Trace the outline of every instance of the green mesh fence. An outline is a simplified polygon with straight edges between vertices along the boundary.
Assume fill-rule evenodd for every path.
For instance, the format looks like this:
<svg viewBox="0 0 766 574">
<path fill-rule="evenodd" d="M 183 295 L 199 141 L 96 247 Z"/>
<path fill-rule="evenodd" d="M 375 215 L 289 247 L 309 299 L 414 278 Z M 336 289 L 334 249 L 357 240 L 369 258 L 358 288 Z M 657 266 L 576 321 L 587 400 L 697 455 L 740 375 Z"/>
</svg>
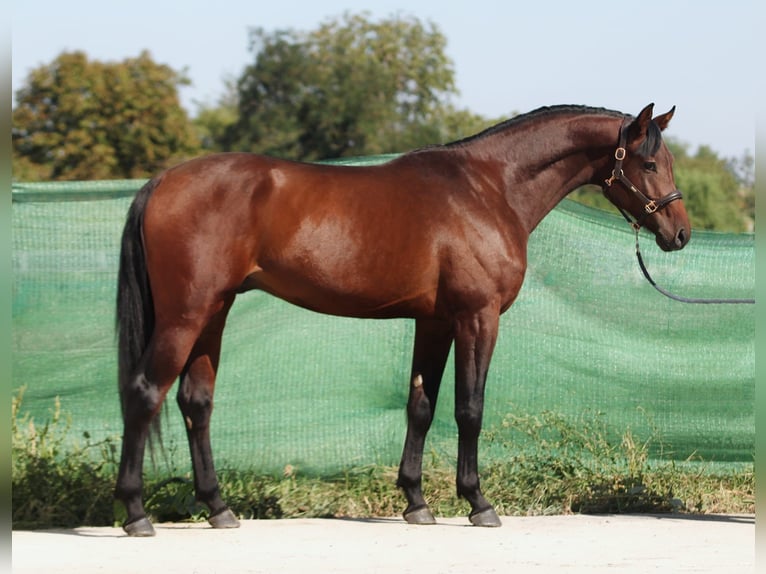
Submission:
<svg viewBox="0 0 766 574">
<path fill-rule="evenodd" d="M 485 428 L 499 428 L 508 412 L 537 414 L 547 409 L 573 418 L 596 412 L 618 433 L 630 428 L 639 437 L 658 433 L 664 443 L 664 456 L 683 461 L 693 453 L 715 463 L 752 463 L 754 448 L 754 317 L 752 305 L 689 305 L 669 300 L 647 285 L 635 262 L 633 232 L 618 215 L 589 209 L 566 200 L 545 219 L 529 240 L 529 271 L 517 303 L 501 318 L 501 330 L 487 385 Z M 330 473 L 356 465 L 398 463 L 403 442 L 413 322 L 406 320 L 359 320 L 324 316 L 293 307 L 264 293 L 250 292 L 237 298 L 226 329 L 212 425 L 214 451 L 219 468 L 236 467 L 277 473 L 288 464 L 307 472 Z M 40 423 L 49 417 L 56 396 L 61 398 L 62 409 L 72 415 L 72 437 L 88 433 L 93 440 L 121 434 L 116 377 L 114 306 L 119 237 L 131 198 L 143 181 L 109 181 L 86 183 L 20 184 L 13 186 L 13 387 L 26 387 L 23 406 Z M 726 235 L 695 231 L 687 248 L 668 255 L 658 249 L 649 235 L 643 235 L 643 255 L 656 280 L 669 290 L 691 297 L 754 297 L 754 236 Z M 453 372 L 450 361 L 427 449 L 452 461 L 456 448 L 456 429 L 453 419 Z M 163 431 L 168 464 L 179 472 L 190 467 L 181 417 L 171 399 Z M 481 447 L 484 461 L 509 454 L 485 443 Z"/>
</svg>

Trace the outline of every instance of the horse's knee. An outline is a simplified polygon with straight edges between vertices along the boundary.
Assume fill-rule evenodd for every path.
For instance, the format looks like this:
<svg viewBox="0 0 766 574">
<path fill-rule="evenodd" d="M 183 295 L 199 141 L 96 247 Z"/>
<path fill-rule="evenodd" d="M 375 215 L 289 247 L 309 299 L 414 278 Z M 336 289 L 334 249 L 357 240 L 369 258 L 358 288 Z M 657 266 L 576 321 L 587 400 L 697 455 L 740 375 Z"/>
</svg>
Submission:
<svg viewBox="0 0 766 574">
<path fill-rule="evenodd" d="M 422 432 L 428 432 L 434 415 L 434 406 L 433 402 L 424 391 L 422 386 L 412 388 L 408 402 L 407 409 L 408 419 L 411 425 L 415 427 Z"/>
</svg>

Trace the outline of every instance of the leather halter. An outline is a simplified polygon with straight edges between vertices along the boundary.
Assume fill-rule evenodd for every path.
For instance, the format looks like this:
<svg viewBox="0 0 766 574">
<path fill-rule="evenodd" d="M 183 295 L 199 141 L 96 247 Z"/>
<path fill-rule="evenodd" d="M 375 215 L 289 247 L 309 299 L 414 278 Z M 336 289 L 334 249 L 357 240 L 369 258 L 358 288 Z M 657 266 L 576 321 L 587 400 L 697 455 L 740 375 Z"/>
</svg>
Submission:
<svg viewBox="0 0 766 574">
<path fill-rule="evenodd" d="M 625 175 L 622 169 L 622 164 L 626 156 L 627 129 L 631 122 L 631 118 L 626 118 L 621 126 L 619 142 L 619 146 L 615 152 L 615 166 L 610 177 L 605 180 L 603 188 L 604 195 L 608 197 L 607 192 L 615 181 L 619 181 L 639 198 L 643 204 L 644 213 L 634 221 L 625 209 L 617 206 L 619 210 L 635 231 L 636 241 L 636 255 L 641 270 L 644 276 L 655 289 L 664 295 L 674 300 L 686 303 L 711 304 L 754 304 L 756 299 L 731 299 L 689 298 L 676 295 L 660 287 L 650 275 L 643 260 L 639 246 L 639 231 L 643 223 L 648 216 L 662 209 L 672 202 L 682 198 L 681 192 L 677 189 L 658 200 L 651 200 L 635 186 Z"/>
<path fill-rule="evenodd" d="M 615 181 L 619 181 L 629 190 L 634 193 L 643 204 L 643 213 L 638 217 L 633 217 L 622 207 L 616 206 L 632 227 L 638 231 L 648 216 L 664 208 L 672 202 L 683 198 L 681 192 L 677 189 L 658 200 L 650 199 L 631 182 L 624 173 L 622 164 L 626 156 L 627 129 L 633 120 L 626 118 L 621 126 L 619 140 L 619 146 L 616 150 L 614 156 L 616 161 L 611 177 L 605 180 L 603 191 L 604 195 L 608 197 L 607 192 Z"/>
</svg>

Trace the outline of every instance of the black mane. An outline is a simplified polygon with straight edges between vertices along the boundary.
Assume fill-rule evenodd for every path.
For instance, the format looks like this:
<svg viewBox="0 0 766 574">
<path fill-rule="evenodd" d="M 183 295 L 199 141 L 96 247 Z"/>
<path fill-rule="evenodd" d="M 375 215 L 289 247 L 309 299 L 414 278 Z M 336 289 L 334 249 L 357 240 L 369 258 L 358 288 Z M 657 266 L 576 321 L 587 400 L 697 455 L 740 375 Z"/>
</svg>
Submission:
<svg viewBox="0 0 766 574">
<path fill-rule="evenodd" d="M 520 125 L 526 122 L 549 116 L 579 114 L 607 115 L 622 118 L 629 117 L 629 115 L 618 111 L 600 108 L 578 105 L 557 105 L 541 107 L 524 114 L 518 115 L 490 127 L 476 134 L 443 145 L 443 147 L 455 147 L 470 143 L 474 141 L 503 131 L 514 126 Z M 644 144 L 649 142 L 649 136 Z M 657 142 L 657 149 L 659 146 L 659 142 Z M 654 146 L 654 139 L 651 145 Z M 659 127 L 656 132 L 659 133 Z"/>
</svg>

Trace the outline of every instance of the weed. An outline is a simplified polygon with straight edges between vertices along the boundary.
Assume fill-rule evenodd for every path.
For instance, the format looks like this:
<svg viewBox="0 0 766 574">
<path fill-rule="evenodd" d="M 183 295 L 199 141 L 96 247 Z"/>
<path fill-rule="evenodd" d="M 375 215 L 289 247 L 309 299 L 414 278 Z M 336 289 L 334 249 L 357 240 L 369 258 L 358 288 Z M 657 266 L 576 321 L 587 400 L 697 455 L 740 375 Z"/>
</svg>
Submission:
<svg viewBox="0 0 766 574">
<path fill-rule="evenodd" d="M 569 419 L 559 414 L 546 411 L 539 415 L 507 415 L 500 427 L 485 432 L 485 440 L 506 450 L 505 462 L 491 464 L 484 472 L 488 497 L 497 501 L 498 510 L 506 514 L 613 513 L 659 513 L 680 511 L 711 512 L 724 498 L 728 498 L 728 512 L 754 512 L 753 495 L 754 476 L 750 470 L 719 477 L 707 472 L 704 464 L 678 466 L 673 460 L 663 460 L 662 455 L 668 450 L 654 422 L 645 414 L 652 432 L 648 438 L 639 439 L 629 427 L 620 436 L 609 429 L 603 413 L 586 413 L 575 419 Z M 708 492 L 715 483 L 727 484 L 715 494 Z M 734 484 L 740 484 L 738 498 L 729 490 Z M 653 451 L 660 455 L 651 457 Z"/>
<path fill-rule="evenodd" d="M 112 493 L 117 439 L 109 438 L 99 442 L 92 442 L 88 433 L 83 433 L 84 445 L 69 444 L 68 435 L 71 428 L 71 419 L 62 416 L 60 402 L 57 398 L 50 420 L 39 427 L 29 415 L 19 416 L 23 393 L 23 388 L 12 400 L 12 518 L 14 527 L 75 526 L 86 524 L 110 524 L 112 519 Z"/>
<path fill-rule="evenodd" d="M 482 469 L 482 483 L 488 499 L 494 502 L 500 515 L 637 512 L 754 513 L 754 474 L 752 468 L 719 475 L 709 473 L 704 464 L 681 465 L 652 458 L 649 454 L 665 448 L 656 429 L 649 438 L 639 439 L 629 428 L 620 435 L 609 430 L 602 413 L 586 413 L 573 420 L 549 411 L 536 415 L 508 415 L 502 424 L 483 433 L 483 447 L 501 449 L 503 455 Z M 20 416 L 23 390 L 12 400 L 12 512 L 14 528 L 32 528 L 112 525 L 125 519 L 124 507 L 113 502 L 112 494 L 116 475 L 119 437 L 93 442 L 87 432 L 82 435 L 83 443 L 71 440 L 71 419 L 62 415 L 60 402 L 56 400 L 49 421 L 39 427 L 28 414 Z M 226 469 L 218 473 L 222 494 L 232 510 L 242 518 L 333 517 L 398 516 L 404 505 L 402 493 L 395 487 L 397 468 L 375 465 L 351 469 L 333 476 L 307 476 L 288 464 L 280 476 L 264 475 L 254 471 Z M 195 501 L 192 476 L 172 470 L 170 479 L 147 478 L 145 482 L 146 509 L 154 521 L 203 520 L 208 511 Z M 423 480 L 430 506 L 438 517 L 468 514 L 468 504 L 455 495 L 454 464 L 433 451 L 424 470 Z"/>
</svg>

